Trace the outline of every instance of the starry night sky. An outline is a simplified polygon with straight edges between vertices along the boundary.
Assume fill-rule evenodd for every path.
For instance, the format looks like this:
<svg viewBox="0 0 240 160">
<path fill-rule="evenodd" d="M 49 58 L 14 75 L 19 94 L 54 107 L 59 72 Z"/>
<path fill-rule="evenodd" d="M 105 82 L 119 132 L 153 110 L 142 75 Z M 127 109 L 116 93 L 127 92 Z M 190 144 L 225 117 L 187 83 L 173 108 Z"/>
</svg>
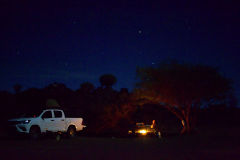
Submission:
<svg viewBox="0 0 240 160">
<path fill-rule="evenodd" d="M 229 1 L 223 2 L 219 1 L 198 1 L 190 2 L 186 0 L 166 2 L 129 1 L 113 2 L 104 0 L 98 1 L 82 1 L 78 0 L 64 1 L 49 1 L 26 0 L 22 1 L 10 0 L 4 0 L 0 2 L 0 14 L 1 18 L 0 33 L 0 73 L 1 77 L 0 82 L 0 90 L 4 90 L 13 91 L 13 85 L 19 82 L 26 89 L 31 87 L 40 88 L 44 87 L 50 83 L 57 82 L 64 83 L 68 87 L 75 90 L 79 88 L 81 83 L 87 81 L 92 82 L 96 87 L 100 85 L 98 81 L 99 77 L 103 74 L 108 73 L 114 74 L 118 80 L 115 89 L 126 88 L 132 89 L 136 81 L 136 66 L 148 66 L 155 65 L 159 62 L 169 59 L 174 59 L 187 62 L 205 64 L 219 67 L 224 74 L 234 80 L 237 95 L 240 97 L 240 77 L 239 73 L 240 67 L 240 44 L 240 16 L 239 4 L 234 4 Z"/>
</svg>

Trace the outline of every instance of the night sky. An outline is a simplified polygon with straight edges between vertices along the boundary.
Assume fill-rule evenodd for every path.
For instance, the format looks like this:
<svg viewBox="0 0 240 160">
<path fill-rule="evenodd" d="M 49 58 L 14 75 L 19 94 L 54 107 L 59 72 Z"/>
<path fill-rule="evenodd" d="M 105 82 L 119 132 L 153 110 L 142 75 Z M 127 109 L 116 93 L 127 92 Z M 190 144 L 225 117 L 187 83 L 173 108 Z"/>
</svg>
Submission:
<svg viewBox="0 0 240 160">
<path fill-rule="evenodd" d="M 196 1 L 192 2 L 185 0 L 177 1 L 162 2 L 137 1 L 133 0 L 125 1 L 82 1 L 78 0 L 72 1 L 55 1 L 19 0 L 2 0 L 0 3 L 0 15 L 1 19 L 0 23 L 0 73 L 1 77 L 0 82 L 0 90 L 4 90 L 13 91 L 13 85 L 17 83 L 21 84 L 24 90 L 31 87 L 40 88 L 54 82 L 64 83 L 68 87 L 75 90 L 79 88 L 81 83 L 88 81 L 93 83 L 96 87 L 100 85 L 98 81 L 99 77 L 103 74 L 108 73 L 114 74 L 118 80 L 115 89 L 126 88 L 132 89 L 136 81 L 136 66 L 148 66 L 155 65 L 159 62 L 170 59 L 174 59 L 185 62 L 198 63 L 219 67 L 226 76 L 234 80 L 237 97 L 240 97 L 240 77 L 239 73 L 240 67 L 240 30 L 240 13 L 239 4 L 235 4 L 228 1 L 223 2 L 219 1 Z"/>
</svg>

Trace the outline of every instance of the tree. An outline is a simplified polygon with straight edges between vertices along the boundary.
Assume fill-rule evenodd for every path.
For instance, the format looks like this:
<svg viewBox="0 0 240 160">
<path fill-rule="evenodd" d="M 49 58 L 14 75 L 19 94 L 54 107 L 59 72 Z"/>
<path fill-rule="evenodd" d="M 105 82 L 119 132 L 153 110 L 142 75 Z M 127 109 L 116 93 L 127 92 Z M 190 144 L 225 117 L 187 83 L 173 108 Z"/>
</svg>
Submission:
<svg viewBox="0 0 240 160">
<path fill-rule="evenodd" d="M 58 100 L 52 99 L 48 99 L 46 102 L 47 109 L 48 108 L 59 108 L 60 106 L 57 101 Z"/>
<path fill-rule="evenodd" d="M 22 88 L 22 85 L 18 84 L 15 84 L 13 87 L 16 94 L 20 92 Z"/>
<path fill-rule="evenodd" d="M 127 129 L 132 122 L 132 118 L 133 112 L 134 114 L 136 110 L 136 106 L 132 105 L 131 98 L 131 96 L 126 88 L 122 88 L 120 92 L 117 93 L 112 95 L 114 100 L 115 101 L 108 101 L 103 107 L 103 111 L 101 115 L 100 116 L 99 124 L 97 130 L 97 132 L 107 132 L 110 130 L 113 132 L 117 132 L 115 133 L 125 135 L 123 134 L 127 133 Z"/>
<path fill-rule="evenodd" d="M 93 84 L 89 82 L 85 82 L 80 85 L 80 90 L 78 91 L 82 91 L 84 93 L 92 93 L 93 92 L 95 88 Z"/>
<path fill-rule="evenodd" d="M 117 81 L 116 77 L 114 75 L 110 74 L 105 74 L 101 76 L 99 80 L 101 84 L 101 86 L 103 86 L 107 88 L 111 88 Z"/>
<path fill-rule="evenodd" d="M 67 107 L 65 106 L 72 107 L 74 107 L 71 105 L 75 105 L 72 103 L 73 99 L 72 96 L 73 98 L 74 93 L 71 89 L 67 88 L 67 86 L 65 84 L 61 83 L 53 82 L 55 83 L 50 84 L 43 89 L 43 94 L 44 94 L 46 99 L 56 99 L 59 104 L 61 104 L 62 107 Z"/>
<path fill-rule="evenodd" d="M 137 75 L 140 80 L 134 92 L 135 97 L 139 102 L 144 103 L 153 103 L 160 104 L 164 106 L 170 111 L 177 116 L 177 118 L 181 121 L 183 128 L 181 133 L 188 133 L 193 130 L 193 125 L 192 121 L 194 109 L 198 108 L 204 105 L 206 106 L 213 103 L 217 103 L 221 100 L 225 98 L 228 93 L 232 91 L 231 81 L 223 76 L 218 69 L 210 66 L 188 64 L 184 63 L 171 62 L 169 63 L 162 63 L 157 67 L 137 68 Z"/>
<path fill-rule="evenodd" d="M 85 82 L 81 84 L 79 89 L 77 90 L 76 91 L 74 98 L 75 104 L 73 105 L 80 106 L 81 106 L 82 109 L 87 112 L 91 109 L 94 104 L 95 99 L 94 98 L 94 94 L 95 88 L 93 84 L 89 82 Z"/>
</svg>

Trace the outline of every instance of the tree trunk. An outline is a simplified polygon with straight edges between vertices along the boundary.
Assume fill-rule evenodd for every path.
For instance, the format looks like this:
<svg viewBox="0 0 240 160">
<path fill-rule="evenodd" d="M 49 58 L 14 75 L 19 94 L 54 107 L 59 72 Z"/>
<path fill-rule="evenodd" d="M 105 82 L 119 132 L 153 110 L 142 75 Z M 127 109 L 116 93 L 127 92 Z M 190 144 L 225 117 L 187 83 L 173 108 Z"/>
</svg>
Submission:
<svg viewBox="0 0 240 160">
<path fill-rule="evenodd" d="M 167 109 L 175 115 L 176 115 L 177 118 L 181 121 L 182 127 L 181 134 L 190 134 L 188 133 L 192 132 L 191 114 L 190 113 L 191 108 L 191 104 L 189 104 L 184 111 L 183 109 L 181 110 L 177 110 L 170 106 L 166 106 Z"/>
<path fill-rule="evenodd" d="M 184 119 L 181 120 L 182 125 L 183 127 L 181 131 L 181 134 L 187 134 L 191 133 L 192 129 L 190 121 L 190 114 L 188 113 L 184 115 Z"/>
</svg>

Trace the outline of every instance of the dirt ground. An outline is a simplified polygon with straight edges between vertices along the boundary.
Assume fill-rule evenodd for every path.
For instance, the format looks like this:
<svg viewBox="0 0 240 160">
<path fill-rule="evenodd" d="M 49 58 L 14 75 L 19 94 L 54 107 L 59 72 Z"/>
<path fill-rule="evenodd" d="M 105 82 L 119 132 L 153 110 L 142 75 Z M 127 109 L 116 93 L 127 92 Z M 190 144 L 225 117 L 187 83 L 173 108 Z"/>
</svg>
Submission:
<svg viewBox="0 0 240 160">
<path fill-rule="evenodd" d="M 199 134 L 188 136 L 183 136 L 163 137 L 162 139 L 152 138 L 118 138 L 110 137 L 106 138 L 94 137 L 77 137 L 73 139 L 68 139 L 64 138 L 57 142 L 54 138 L 46 138 L 36 141 L 25 139 L 6 139 L 2 138 L 0 141 L 0 159 L 18 159 L 22 160 L 29 159 L 39 159 L 43 160 L 52 159 L 79 160 L 97 159 L 98 160 L 116 160 L 131 159 L 144 160 L 148 159 L 155 160 L 159 159 L 164 160 L 199 160 L 201 159 L 206 160 L 223 159 L 236 160 L 240 159 L 240 130 L 235 128 L 224 130 L 220 129 L 212 131 L 207 130 Z"/>
</svg>

